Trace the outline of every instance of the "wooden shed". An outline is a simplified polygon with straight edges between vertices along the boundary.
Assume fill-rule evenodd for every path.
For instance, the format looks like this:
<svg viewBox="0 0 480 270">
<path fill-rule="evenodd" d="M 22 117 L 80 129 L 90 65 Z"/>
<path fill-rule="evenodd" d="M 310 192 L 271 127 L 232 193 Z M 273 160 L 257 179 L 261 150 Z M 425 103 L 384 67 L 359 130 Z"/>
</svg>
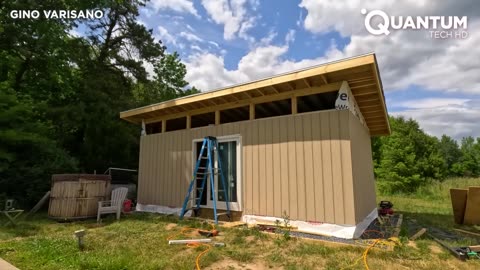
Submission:
<svg viewBox="0 0 480 270">
<path fill-rule="evenodd" d="M 178 212 L 186 194 L 202 138 L 206 136 L 217 136 L 223 153 L 231 201 L 229 207 L 235 211 L 237 216 L 248 222 L 273 221 L 286 213 L 301 230 L 347 238 L 358 237 L 376 216 L 376 202 L 370 136 L 390 135 L 390 129 L 384 95 L 375 55 L 368 54 L 226 88 L 202 93 L 122 112 L 120 118 L 143 127 L 140 143 L 140 152 L 138 190 L 138 210 L 167 213 Z M 212 207 L 211 198 L 206 196 L 201 200 L 205 210 Z M 227 206 L 219 202 L 219 208 Z"/>
</svg>

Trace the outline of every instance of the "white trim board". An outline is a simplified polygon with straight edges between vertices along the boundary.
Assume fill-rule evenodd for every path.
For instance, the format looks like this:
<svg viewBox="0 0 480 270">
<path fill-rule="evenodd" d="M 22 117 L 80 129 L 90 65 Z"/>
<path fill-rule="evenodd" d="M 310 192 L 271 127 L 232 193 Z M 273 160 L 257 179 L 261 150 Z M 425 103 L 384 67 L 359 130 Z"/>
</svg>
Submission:
<svg viewBox="0 0 480 270">
<path fill-rule="evenodd" d="M 366 218 L 356 225 L 341 225 L 326 223 L 314 223 L 303 221 L 294 220 L 290 221 L 290 225 L 298 228 L 298 230 L 307 233 L 319 234 L 327 236 L 330 236 L 347 239 L 354 239 L 359 238 L 368 227 L 372 221 L 378 217 L 378 210 L 375 208 Z M 155 205 L 146 205 L 138 203 L 136 207 L 136 211 L 145 212 L 167 214 L 173 214 L 179 216 L 182 208 L 177 208 Z M 277 220 L 282 221 L 282 218 L 250 215 L 242 215 L 242 221 L 248 224 L 254 224 L 266 222 L 273 223 Z M 190 217 L 192 211 L 187 211 L 184 216 Z"/>
<path fill-rule="evenodd" d="M 373 220 L 377 218 L 378 214 L 378 210 L 375 208 L 366 218 L 356 225 L 341 225 L 326 223 L 315 223 L 297 220 L 291 220 L 290 225 L 298 228 L 298 231 L 315 234 L 319 234 L 327 236 L 331 236 L 346 239 L 352 239 L 359 238 L 367 228 Z M 248 215 L 242 215 L 242 221 L 250 225 L 250 224 L 255 225 L 254 224 L 266 222 L 269 223 L 274 223 L 277 219 L 282 223 L 282 218 L 262 216 Z"/>
</svg>

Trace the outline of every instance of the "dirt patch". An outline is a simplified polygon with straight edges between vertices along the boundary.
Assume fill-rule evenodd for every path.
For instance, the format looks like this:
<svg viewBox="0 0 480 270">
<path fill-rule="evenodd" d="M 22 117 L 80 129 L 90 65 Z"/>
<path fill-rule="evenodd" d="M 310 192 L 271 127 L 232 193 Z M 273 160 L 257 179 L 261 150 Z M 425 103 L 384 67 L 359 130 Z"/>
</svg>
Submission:
<svg viewBox="0 0 480 270">
<path fill-rule="evenodd" d="M 255 236 L 247 236 L 245 239 L 247 243 L 252 243 L 256 241 L 256 240 Z"/>
<path fill-rule="evenodd" d="M 108 224 L 102 223 L 88 223 L 84 225 L 85 227 L 89 229 L 92 229 L 104 227 Z"/>
<path fill-rule="evenodd" d="M 171 230 L 176 227 L 177 227 L 177 224 L 175 223 L 170 223 L 165 226 L 165 230 Z"/>
<path fill-rule="evenodd" d="M 438 245 L 436 244 L 432 244 L 434 245 L 430 245 L 429 247 L 432 253 L 439 254 L 443 253 L 444 251 L 444 249 Z"/>
<path fill-rule="evenodd" d="M 226 259 L 221 261 L 216 262 L 210 266 L 205 268 L 205 269 L 212 270 L 235 270 L 240 269 L 245 270 L 249 269 L 254 270 L 261 270 L 272 269 L 266 265 L 262 262 L 243 263 L 239 262 L 230 259 Z"/>
<path fill-rule="evenodd" d="M 408 241 L 407 246 L 415 248 L 417 248 L 416 243 L 413 241 Z"/>
</svg>

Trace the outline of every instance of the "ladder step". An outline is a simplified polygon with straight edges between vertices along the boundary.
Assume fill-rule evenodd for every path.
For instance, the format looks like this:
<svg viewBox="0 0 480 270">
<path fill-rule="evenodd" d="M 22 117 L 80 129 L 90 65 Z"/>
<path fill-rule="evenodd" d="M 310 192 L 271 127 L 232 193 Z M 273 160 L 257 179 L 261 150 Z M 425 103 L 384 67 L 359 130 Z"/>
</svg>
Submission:
<svg viewBox="0 0 480 270">
<path fill-rule="evenodd" d="M 217 216 L 225 215 L 229 215 L 231 213 L 225 212 L 221 213 L 217 213 Z"/>
</svg>

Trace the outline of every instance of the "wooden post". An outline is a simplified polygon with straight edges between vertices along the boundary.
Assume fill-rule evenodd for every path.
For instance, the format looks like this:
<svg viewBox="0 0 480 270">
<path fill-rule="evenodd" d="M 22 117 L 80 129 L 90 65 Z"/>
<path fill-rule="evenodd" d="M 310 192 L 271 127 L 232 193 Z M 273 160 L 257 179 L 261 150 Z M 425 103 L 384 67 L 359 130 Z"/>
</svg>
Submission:
<svg viewBox="0 0 480 270">
<path fill-rule="evenodd" d="M 250 118 L 248 119 L 253 120 L 255 119 L 255 104 L 251 103 L 249 105 L 249 116 Z"/>
<path fill-rule="evenodd" d="M 217 110 L 215 112 L 215 125 L 220 125 L 220 112 L 221 111 Z"/>
<path fill-rule="evenodd" d="M 164 119 L 160 122 L 162 122 L 162 133 L 165 133 L 166 131 L 166 120 Z"/>
<path fill-rule="evenodd" d="M 186 129 L 190 129 L 191 127 L 191 115 L 189 114 L 187 114 L 186 119 Z"/>
<path fill-rule="evenodd" d="M 291 99 L 291 106 L 292 114 L 297 114 L 298 110 L 297 105 L 297 97 L 295 96 L 294 95 Z"/>
</svg>

